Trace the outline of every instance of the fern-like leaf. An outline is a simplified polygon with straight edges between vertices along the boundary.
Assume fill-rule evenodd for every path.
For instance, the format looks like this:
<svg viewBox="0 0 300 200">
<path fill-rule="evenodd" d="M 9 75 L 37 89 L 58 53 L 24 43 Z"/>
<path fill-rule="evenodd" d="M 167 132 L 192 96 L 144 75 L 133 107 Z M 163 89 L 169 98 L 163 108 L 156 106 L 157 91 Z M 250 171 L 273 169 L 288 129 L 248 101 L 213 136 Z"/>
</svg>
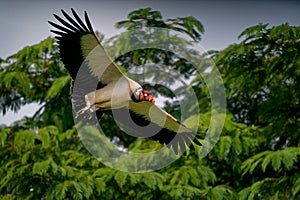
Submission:
<svg viewBox="0 0 300 200">
<path fill-rule="evenodd" d="M 265 151 L 258 154 L 246 160 L 242 165 L 242 169 L 244 170 L 244 174 L 248 172 L 251 174 L 254 170 L 260 164 L 261 167 L 263 172 L 265 172 L 267 167 L 267 166 L 271 166 L 274 171 L 278 171 L 284 167 L 285 169 L 289 170 L 293 166 L 296 161 L 297 163 L 297 158 L 300 154 L 300 148 L 298 147 L 289 147 L 287 148 L 282 150 L 274 151 Z"/>
</svg>

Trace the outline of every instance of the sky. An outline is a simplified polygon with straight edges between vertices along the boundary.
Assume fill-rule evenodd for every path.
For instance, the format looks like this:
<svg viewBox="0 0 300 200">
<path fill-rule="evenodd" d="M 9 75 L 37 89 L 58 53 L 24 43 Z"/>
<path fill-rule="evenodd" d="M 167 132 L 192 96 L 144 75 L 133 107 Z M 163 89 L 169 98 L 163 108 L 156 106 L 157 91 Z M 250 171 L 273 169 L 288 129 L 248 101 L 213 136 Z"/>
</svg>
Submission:
<svg viewBox="0 0 300 200">
<path fill-rule="evenodd" d="M 296 26 L 300 26 L 300 1 L 292 0 L 273 0 L 249 1 L 235 0 L 223 1 L 212 0 L 198 1 L 194 0 L 180 1 L 179 0 L 171 1 L 166 0 L 158 1 L 132 0 L 78 1 L 43 1 L 33 0 L 25 1 L 5 0 L 0 2 L 0 26 L 1 30 L 0 45 L 0 58 L 6 58 L 26 46 L 36 44 L 50 36 L 55 36 L 49 31 L 52 27 L 48 24 L 48 20 L 55 21 L 53 13 L 63 16 L 60 11 L 62 8 L 70 14 L 70 8 L 74 8 L 80 16 L 83 16 L 83 11 L 87 11 L 94 29 L 104 34 L 106 39 L 117 34 L 120 31 L 113 26 L 118 21 L 126 19 L 128 13 L 134 10 L 141 8 L 150 7 L 161 12 L 164 18 L 172 18 L 190 16 L 197 18 L 204 26 L 205 32 L 200 43 L 206 50 L 221 50 L 234 43 L 238 42 L 238 36 L 245 28 L 262 23 L 269 23 L 270 27 L 286 23 Z M 17 113 L 10 112 L 4 116 L 0 115 L 0 124 L 9 124 L 13 121 L 20 119 L 25 115 L 32 116 L 37 108 L 37 105 L 26 106 Z"/>
</svg>

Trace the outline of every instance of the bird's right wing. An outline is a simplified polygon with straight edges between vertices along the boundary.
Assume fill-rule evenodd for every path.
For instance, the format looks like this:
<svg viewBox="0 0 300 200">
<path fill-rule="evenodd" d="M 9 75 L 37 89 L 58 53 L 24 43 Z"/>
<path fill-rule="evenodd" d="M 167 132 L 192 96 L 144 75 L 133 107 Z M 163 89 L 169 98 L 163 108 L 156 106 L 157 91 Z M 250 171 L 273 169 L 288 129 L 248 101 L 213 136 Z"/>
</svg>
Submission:
<svg viewBox="0 0 300 200">
<path fill-rule="evenodd" d="M 142 137 L 149 137 L 157 141 L 162 144 L 164 144 L 173 149 L 176 154 L 180 153 L 178 152 L 184 153 L 188 147 L 191 147 L 192 143 L 194 143 L 201 146 L 200 142 L 202 138 L 197 135 L 197 130 L 193 130 L 187 127 L 171 115 L 157 106 L 150 103 L 151 102 L 143 101 L 138 103 L 134 102 L 129 102 L 128 108 L 122 108 L 118 110 L 114 111 L 116 115 L 115 121 L 116 120 L 125 126 L 124 129 L 128 129 L 131 133 L 135 132 L 135 136 Z"/>
</svg>

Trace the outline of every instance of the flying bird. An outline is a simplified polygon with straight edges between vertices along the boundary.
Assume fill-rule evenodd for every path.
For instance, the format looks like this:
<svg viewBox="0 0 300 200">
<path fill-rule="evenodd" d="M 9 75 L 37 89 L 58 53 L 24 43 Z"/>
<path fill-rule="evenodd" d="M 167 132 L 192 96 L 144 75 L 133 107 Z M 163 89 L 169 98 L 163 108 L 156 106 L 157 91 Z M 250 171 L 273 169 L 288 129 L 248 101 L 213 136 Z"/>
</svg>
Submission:
<svg viewBox="0 0 300 200">
<path fill-rule="evenodd" d="M 59 23 L 49 22 L 56 29 L 50 31 L 54 33 L 58 43 L 60 56 L 63 63 L 76 85 L 76 87 L 73 86 L 72 97 L 73 107 L 77 117 L 79 118 L 93 112 L 101 113 L 106 112 L 113 114 L 117 121 L 126 126 L 139 137 L 149 137 L 174 150 L 176 154 L 185 152 L 188 147 L 193 148 L 193 145 L 201 145 L 199 135 L 168 113 L 155 105 L 155 101 L 151 92 L 142 88 L 140 84 L 123 74 L 105 51 L 96 35 L 86 12 L 84 12 L 84 20 L 81 19 L 75 11 L 71 8 L 72 16 L 71 16 L 61 9 L 64 19 L 55 14 L 53 15 Z"/>
</svg>

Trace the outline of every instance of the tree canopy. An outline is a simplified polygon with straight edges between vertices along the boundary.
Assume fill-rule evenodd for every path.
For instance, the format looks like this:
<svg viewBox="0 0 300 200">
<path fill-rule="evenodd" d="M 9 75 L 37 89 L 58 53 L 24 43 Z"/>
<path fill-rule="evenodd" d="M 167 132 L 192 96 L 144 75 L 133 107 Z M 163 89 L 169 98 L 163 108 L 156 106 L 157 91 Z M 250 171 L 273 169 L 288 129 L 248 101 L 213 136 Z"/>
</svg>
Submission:
<svg viewBox="0 0 300 200">
<path fill-rule="evenodd" d="M 300 198 L 300 122 L 299 106 L 300 92 L 300 28 L 287 24 L 271 27 L 267 24 L 258 24 L 243 31 L 239 36 L 240 42 L 229 46 L 223 50 L 204 53 L 200 57 L 213 60 L 222 76 L 226 90 L 227 106 L 227 113 L 224 126 L 218 142 L 206 157 L 200 159 L 194 150 L 182 156 L 170 165 L 156 171 L 141 173 L 122 172 L 104 165 L 86 150 L 78 135 L 73 120 L 70 96 L 71 80 L 60 61 L 56 40 L 50 37 L 35 45 L 26 47 L 5 59 L 0 59 L 0 106 L 3 116 L 8 110 L 17 111 L 24 105 L 34 102 L 39 103 L 40 107 L 34 115 L 15 122 L 10 126 L 1 126 L 0 131 L 0 199 L 295 199 Z M 203 131 L 209 124 L 211 113 L 210 94 L 202 78 L 198 76 L 190 62 L 171 52 L 153 48 L 137 49 L 118 56 L 131 47 L 119 42 L 131 36 L 125 32 L 115 37 L 111 38 L 105 43 L 107 51 L 116 58 L 116 62 L 122 70 L 130 72 L 141 79 L 145 88 L 156 91 L 156 95 L 168 98 L 164 105 L 166 110 L 177 117 L 181 116 L 179 102 L 176 98 L 173 91 L 164 86 L 171 86 L 179 73 L 188 82 L 197 96 L 200 110 L 199 131 Z M 178 44 L 174 48 L 183 48 L 191 42 L 201 42 L 201 36 L 204 32 L 204 28 L 200 21 L 191 16 L 172 19 L 164 19 L 159 11 L 146 8 L 130 12 L 127 19 L 117 23 L 116 27 L 128 30 L 141 29 L 144 37 L 152 37 L 143 27 L 160 27 L 180 32 L 190 39 L 178 40 Z M 131 137 L 121 131 L 109 115 L 103 117 L 101 124 L 105 129 L 108 137 L 122 147 L 139 152 L 159 147 L 158 143 L 149 139 Z M 154 77 L 144 63 L 154 63 L 159 64 L 162 75 Z M 171 71 L 179 72 L 169 79 L 165 79 L 164 72 Z M 163 80 L 164 84 L 154 84 Z M 208 66 L 203 63 L 204 71 Z M 183 92 L 185 88 L 176 88 Z M 132 162 L 132 166 L 141 164 Z M 144 73 L 150 76 L 143 77 Z"/>
</svg>

